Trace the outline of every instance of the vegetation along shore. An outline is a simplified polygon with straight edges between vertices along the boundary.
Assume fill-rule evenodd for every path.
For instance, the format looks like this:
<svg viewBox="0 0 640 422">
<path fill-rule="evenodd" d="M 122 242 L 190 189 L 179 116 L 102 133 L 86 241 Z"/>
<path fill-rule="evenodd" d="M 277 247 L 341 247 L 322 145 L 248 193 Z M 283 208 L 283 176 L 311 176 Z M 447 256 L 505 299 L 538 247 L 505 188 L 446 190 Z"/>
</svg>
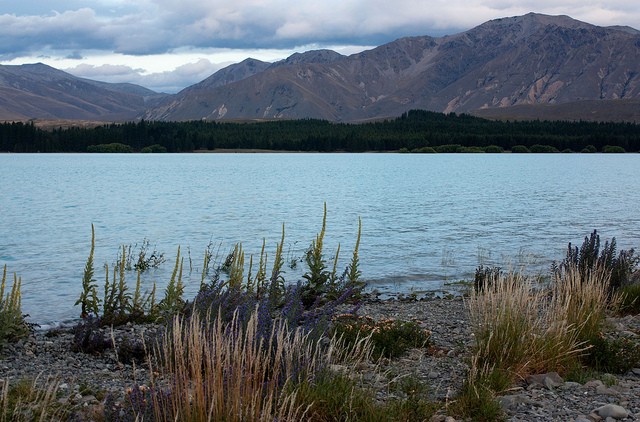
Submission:
<svg viewBox="0 0 640 422">
<path fill-rule="evenodd" d="M 92 261 L 96 235 L 93 231 L 77 306 L 81 320 L 72 328 L 39 332 L 26 323 L 20 307 L 20 278 L 3 271 L 0 310 L 0 421 L 62 420 L 103 421 L 260 421 L 458 421 L 462 420 L 561 421 L 640 420 L 640 257 L 632 250 L 617 250 L 615 238 L 602 243 L 597 232 L 590 233 L 579 248 L 569 244 L 565 257 L 553 264 L 547 278 L 480 266 L 462 294 L 438 298 L 432 295 L 381 300 L 368 290 L 359 266 L 360 222 L 354 247 L 344 260 L 340 248 L 328 258 L 323 246 L 326 223 L 326 208 L 321 228 L 311 242 L 304 259 L 305 273 L 300 281 L 284 280 L 282 250 L 286 230 L 273 252 L 264 245 L 259 254 L 249 256 L 238 243 L 220 263 L 209 252 L 204 255 L 200 289 L 195 299 L 183 299 L 182 258 L 178 248 L 172 275 L 163 292 L 141 292 L 139 274 L 157 263 L 144 255 L 130 257 L 124 247 L 117 263 L 97 274 Z"/>
<path fill-rule="evenodd" d="M 252 122 L 221 122 L 199 121 L 177 122 L 145 121 L 99 125 L 81 125 L 40 128 L 32 122 L 6 122 L 0 124 L 0 152 L 189 152 L 198 150 L 241 149 L 288 151 L 352 152 L 375 151 L 394 151 L 424 153 L 444 152 L 497 153 L 506 151 L 517 152 L 604 152 L 615 153 L 640 151 L 640 125 L 634 123 L 547 121 L 499 121 L 483 119 L 466 114 L 446 114 L 421 110 L 412 110 L 396 118 L 356 124 L 338 123 L 314 119 L 292 120 L 271 120 Z"/>
</svg>

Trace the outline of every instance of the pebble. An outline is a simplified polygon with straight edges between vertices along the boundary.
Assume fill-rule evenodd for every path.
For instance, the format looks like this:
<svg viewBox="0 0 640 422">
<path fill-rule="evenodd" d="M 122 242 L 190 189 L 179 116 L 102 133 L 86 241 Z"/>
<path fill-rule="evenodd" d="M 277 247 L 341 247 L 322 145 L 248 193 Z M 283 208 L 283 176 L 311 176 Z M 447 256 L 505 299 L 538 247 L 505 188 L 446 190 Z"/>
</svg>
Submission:
<svg viewBox="0 0 640 422">
<path fill-rule="evenodd" d="M 412 376 L 428 384 L 431 399 L 449 403 L 454 400 L 464 381 L 468 368 L 469 354 L 473 341 L 464 302 L 460 299 L 428 299 L 421 300 L 382 300 L 365 302 L 358 313 L 378 319 L 388 318 L 409 319 L 409 314 L 431 332 L 431 342 L 434 350 L 412 349 L 403 357 L 381 363 L 379 368 L 384 376 L 372 372 L 364 378 L 379 392 L 378 397 L 383 401 L 388 395 L 388 373 L 397 378 Z M 121 396 L 126 387 L 148 383 L 148 373 L 143 364 L 133 365 L 120 362 L 111 349 L 96 355 L 71 352 L 72 332 L 63 330 L 57 333 L 36 332 L 27 340 L 6 347 L 0 354 L 0 385 L 5 378 L 12 382 L 19 379 L 52 376 L 58 377 L 61 392 L 68 397 L 81 396 L 78 400 L 91 406 L 97 403 L 97 393 L 113 392 Z M 640 368 L 635 368 L 626 374 L 607 376 L 607 386 L 600 380 L 592 380 L 583 384 L 566 381 L 556 374 L 541 374 L 536 387 L 530 388 L 529 380 L 517 385 L 506 394 L 498 398 L 506 413 L 508 422 L 536 422 L 559 421 L 587 422 L 604 421 L 612 422 L 640 420 Z M 129 326 L 114 330 L 115 338 L 139 338 L 145 332 L 152 333 L 160 328 L 152 326 Z M 640 332 L 640 317 L 620 319 L 620 331 Z M 456 422 L 450 415 L 438 415 L 433 422 Z M 34 355 L 27 356 L 25 350 L 30 350 Z M 352 368 L 338 368 L 348 371 Z"/>
<path fill-rule="evenodd" d="M 624 408 L 620 406 L 612 404 L 608 404 L 594 410 L 593 413 L 597 414 L 603 418 L 624 419 L 629 416 L 629 412 Z"/>
</svg>

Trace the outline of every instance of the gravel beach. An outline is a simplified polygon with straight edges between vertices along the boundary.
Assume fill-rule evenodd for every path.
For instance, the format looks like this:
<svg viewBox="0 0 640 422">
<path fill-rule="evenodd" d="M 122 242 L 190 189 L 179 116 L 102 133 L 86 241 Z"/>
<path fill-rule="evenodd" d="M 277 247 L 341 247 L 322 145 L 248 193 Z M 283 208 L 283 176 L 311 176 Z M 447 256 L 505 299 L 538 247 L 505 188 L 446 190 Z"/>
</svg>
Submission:
<svg viewBox="0 0 640 422">
<path fill-rule="evenodd" d="M 385 376 L 372 376 L 368 381 L 383 397 L 384 385 L 393 377 L 414 376 L 426 382 L 433 398 L 447 404 L 453 401 L 465 377 L 469 354 L 473 341 L 464 301 L 460 298 L 448 299 L 425 298 L 421 300 L 410 299 L 367 300 L 357 313 L 379 319 L 415 320 L 431 331 L 433 348 L 412 350 L 399 358 L 383 362 L 377 367 Z M 51 331 L 37 331 L 25 339 L 5 347 L 0 353 L 0 379 L 8 379 L 10 384 L 22 379 L 54 377 L 60 381 L 59 390 L 78 406 L 99 408 L 108 392 L 120 397 L 128 386 L 148 383 L 148 373 L 144 363 L 120 362 L 113 348 L 94 354 L 73 351 L 73 332 L 69 329 Z M 555 374 L 545 374 L 522 380 L 498 398 L 510 421 L 640 421 L 640 367 L 621 375 L 609 375 L 583 383 L 567 382 Z M 118 347 L 132 340 L 150 336 L 163 328 L 156 325 L 129 325 L 112 330 L 104 329 L 103 334 Z M 607 323 L 613 335 L 630 337 L 640 342 L 640 315 L 611 319 Z M 446 415 L 446 406 L 432 421 L 451 421 L 456 419 Z"/>
</svg>

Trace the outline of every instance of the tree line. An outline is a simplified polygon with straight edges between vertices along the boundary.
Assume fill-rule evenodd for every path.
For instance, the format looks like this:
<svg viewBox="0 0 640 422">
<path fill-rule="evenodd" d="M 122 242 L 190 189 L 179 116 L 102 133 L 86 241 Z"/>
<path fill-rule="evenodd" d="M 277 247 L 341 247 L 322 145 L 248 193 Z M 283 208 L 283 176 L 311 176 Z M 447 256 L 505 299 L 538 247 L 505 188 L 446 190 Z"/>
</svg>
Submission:
<svg viewBox="0 0 640 422">
<path fill-rule="evenodd" d="M 314 119 L 288 120 L 275 120 L 259 122 L 222 122 L 200 121 L 174 122 L 146 121 L 107 124 L 93 128 L 72 127 L 49 130 L 40 129 L 32 123 L 0 123 L 0 152 L 189 152 L 197 150 L 230 149 L 253 149 L 330 152 L 335 151 L 359 152 L 368 151 L 403 151 L 450 150 L 449 145 L 468 152 L 489 147 L 507 150 L 544 146 L 561 151 L 598 151 L 609 150 L 633 152 L 640 152 L 640 125 L 633 123 L 546 121 L 492 121 L 465 114 L 446 114 L 421 110 L 413 110 L 393 119 L 358 124 L 338 123 Z"/>
</svg>

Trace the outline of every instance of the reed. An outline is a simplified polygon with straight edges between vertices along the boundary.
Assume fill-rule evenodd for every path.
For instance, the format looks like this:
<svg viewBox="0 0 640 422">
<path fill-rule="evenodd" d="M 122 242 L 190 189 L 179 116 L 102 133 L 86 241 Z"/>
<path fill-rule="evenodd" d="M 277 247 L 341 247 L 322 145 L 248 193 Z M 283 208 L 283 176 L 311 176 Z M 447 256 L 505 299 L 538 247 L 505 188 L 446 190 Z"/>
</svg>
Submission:
<svg viewBox="0 0 640 422">
<path fill-rule="evenodd" d="M 274 324 L 269 337 L 265 338 L 259 335 L 259 319 L 257 309 L 245 325 L 240 322 L 237 311 L 231 322 L 225 322 L 221 317 L 202 319 L 195 315 L 188 320 L 176 316 L 155 353 L 155 361 L 150 360 L 151 372 L 158 369 L 165 375 L 153 378 L 150 397 L 154 420 L 209 421 L 217 420 L 232 421 L 261 421 L 266 420 L 293 421 L 304 420 L 308 404 L 300 403 L 296 400 L 297 386 L 304 380 L 310 380 L 323 368 L 336 361 L 354 361 L 365 359 L 369 352 L 366 342 L 360 342 L 356 347 L 344 348 L 337 339 L 312 341 L 301 328 L 289 329 L 285 322 Z M 145 413 L 140 410 L 134 417 L 141 417 Z"/>
</svg>

